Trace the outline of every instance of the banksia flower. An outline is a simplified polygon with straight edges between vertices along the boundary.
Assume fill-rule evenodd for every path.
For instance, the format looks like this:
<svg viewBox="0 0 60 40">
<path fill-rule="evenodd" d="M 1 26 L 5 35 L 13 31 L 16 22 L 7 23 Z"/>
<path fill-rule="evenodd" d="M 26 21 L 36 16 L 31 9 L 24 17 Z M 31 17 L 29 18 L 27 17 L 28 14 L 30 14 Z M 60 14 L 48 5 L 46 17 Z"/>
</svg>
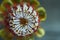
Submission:
<svg viewBox="0 0 60 40">
<path fill-rule="evenodd" d="M 45 20 L 46 18 L 46 12 L 44 8 L 42 7 L 38 7 L 40 6 L 40 2 L 39 4 L 38 0 L 3 0 L 3 1 L 0 5 L 0 21 L 3 25 L 4 23 L 4 28 L 0 30 L 0 36 L 4 38 L 6 40 L 12 40 L 14 36 L 15 37 L 16 37 L 17 40 L 34 40 L 34 35 L 38 36 L 36 37 L 40 37 L 44 36 L 45 32 L 43 28 L 41 28 L 39 24 L 40 22 Z M 3 34 L 4 34 L 4 35 L 3 36 Z M 6 36 L 6 37 L 5 38 L 5 36 Z"/>
</svg>

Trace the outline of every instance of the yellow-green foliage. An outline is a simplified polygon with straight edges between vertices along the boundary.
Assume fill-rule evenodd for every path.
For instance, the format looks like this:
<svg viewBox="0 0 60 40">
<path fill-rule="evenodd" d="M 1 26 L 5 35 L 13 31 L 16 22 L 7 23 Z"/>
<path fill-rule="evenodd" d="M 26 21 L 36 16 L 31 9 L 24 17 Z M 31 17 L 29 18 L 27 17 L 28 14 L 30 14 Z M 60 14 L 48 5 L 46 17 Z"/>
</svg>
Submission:
<svg viewBox="0 0 60 40">
<path fill-rule="evenodd" d="M 0 13 L 0 22 L 4 20 L 4 18 L 1 12 Z"/>
<path fill-rule="evenodd" d="M 17 40 L 34 40 L 34 34 L 33 34 L 29 36 L 25 36 L 21 38 L 17 38 Z"/>
<path fill-rule="evenodd" d="M 38 28 L 37 32 L 35 34 L 37 37 L 42 38 L 45 34 L 45 30 L 42 28 Z"/>
<path fill-rule="evenodd" d="M 45 21 L 46 17 L 46 12 L 45 8 L 41 7 L 36 10 L 39 14 L 40 19 L 41 21 Z"/>
<path fill-rule="evenodd" d="M 5 40 L 12 40 L 12 36 L 11 33 L 7 33 L 4 29 L 0 29 L 0 37 L 1 37 Z"/>
<path fill-rule="evenodd" d="M 21 0 L 11 0 L 12 2 L 16 2 L 17 3 L 21 2 Z"/>
</svg>

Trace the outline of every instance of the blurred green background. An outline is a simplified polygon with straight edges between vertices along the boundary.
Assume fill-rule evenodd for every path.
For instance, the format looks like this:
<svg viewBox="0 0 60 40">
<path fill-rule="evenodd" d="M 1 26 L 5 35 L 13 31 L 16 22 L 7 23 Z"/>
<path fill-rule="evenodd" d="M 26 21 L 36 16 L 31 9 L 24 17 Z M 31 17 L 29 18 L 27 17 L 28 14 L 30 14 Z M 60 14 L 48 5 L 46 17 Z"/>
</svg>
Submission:
<svg viewBox="0 0 60 40">
<path fill-rule="evenodd" d="M 39 0 L 41 4 L 41 6 L 45 7 L 45 8 L 47 12 L 47 18 L 45 22 L 41 22 L 40 25 L 45 29 L 46 33 L 44 37 L 43 38 L 39 38 L 35 37 L 35 40 L 60 40 L 60 0 Z M 0 23 L 0 28 L 1 30 L 2 26 Z M 4 40 L 1 38 L 0 36 L 0 40 Z M 2 1 L 3 0 L 0 0 L 0 4 Z"/>
</svg>

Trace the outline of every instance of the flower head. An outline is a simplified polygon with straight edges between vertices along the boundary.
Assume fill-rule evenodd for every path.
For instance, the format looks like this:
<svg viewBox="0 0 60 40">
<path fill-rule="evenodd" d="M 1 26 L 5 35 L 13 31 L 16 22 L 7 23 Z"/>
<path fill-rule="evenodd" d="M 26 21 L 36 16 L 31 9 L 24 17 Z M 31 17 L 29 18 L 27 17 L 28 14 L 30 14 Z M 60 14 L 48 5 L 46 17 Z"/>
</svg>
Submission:
<svg viewBox="0 0 60 40">
<path fill-rule="evenodd" d="M 37 35 L 38 37 L 41 37 L 44 36 L 45 33 L 44 30 L 42 28 L 41 29 L 39 24 L 41 21 L 44 21 L 46 19 L 46 14 L 45 14 L 47 12 L 45 10 L 43 7 L 38 8 L 40 4 L 37 0 L 4 0 L 0 6 L 0 12 L 3 17 L 3 19 L 1 20 L 0 21 L 3 21 L 4 24 L 5 25 L 5 28 L 4 28 L 5 30 L 3 30 L 8 32 L 10 36 L 11 34 L 15 36 L 20 37 L 22 36 L 25 37 L 28 36 L 29 34 L 30 36 L 34 34 Z M 28 37 L 26 38 L 27 39 L 27 38 L 29 39 Z M 0 19 L 1 19 L 2 17 Z M 40 33 L 42 33 L 40 34 Z M 42 31 L 41 31 L 42 30 Z M 31 34 L 31 35 L 30 34 Z M 23 39 L 23 38 L 22 39 Z"/>
</svg>

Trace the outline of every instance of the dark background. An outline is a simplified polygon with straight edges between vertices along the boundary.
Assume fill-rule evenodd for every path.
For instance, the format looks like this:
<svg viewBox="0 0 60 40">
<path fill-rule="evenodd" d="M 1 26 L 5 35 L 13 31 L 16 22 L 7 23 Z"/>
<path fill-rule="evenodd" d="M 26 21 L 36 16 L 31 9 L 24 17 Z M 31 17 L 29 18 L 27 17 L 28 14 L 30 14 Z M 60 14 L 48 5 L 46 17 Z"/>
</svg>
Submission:
<svg viewBox="0 0 60 40">
<path fill-rule="evenodd" d="M 35 37 L 35 40 L 60 40 L 60 0 L 39 0 L 41 4 L 41 6 L 45 7 L 45 8 L 47 12 L 47 17 L 46 21 L 41 23 L 41 26 L 45 29 L 46 33 L 44 37 L 43 38 L 39 38 Z M 0 4 L 1 2 L 1 0 L 0 0 Z M 2 40 L 1 37 L 0 40 Z M 0 25 L 0 27 L 1 27 L 1 26 Z"/>
</svg>

